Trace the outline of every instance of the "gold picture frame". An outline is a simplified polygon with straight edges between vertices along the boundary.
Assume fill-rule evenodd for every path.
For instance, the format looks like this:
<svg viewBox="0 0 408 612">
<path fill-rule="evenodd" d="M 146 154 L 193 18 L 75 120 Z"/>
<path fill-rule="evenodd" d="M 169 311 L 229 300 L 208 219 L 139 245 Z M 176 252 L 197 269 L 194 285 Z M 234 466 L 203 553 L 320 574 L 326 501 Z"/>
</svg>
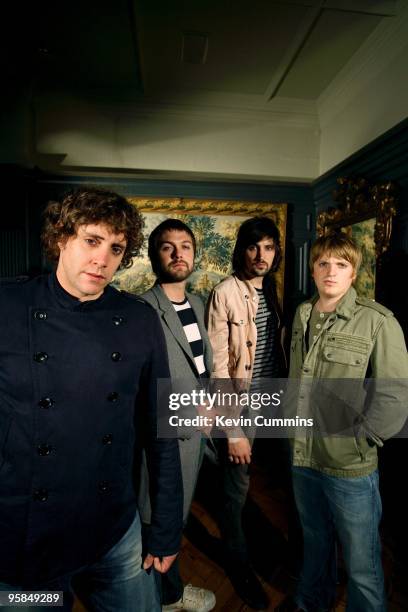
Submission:
<svg viewBox="0 0 408 612">
<path fill-rule="evenodd" d="M 392 182 L 388 182 L 372 185 L 364 178 L 352 179 L 342 177 L 337 179 L 338 187 L 333 194 L 333 198 L 338 204 L 337 208 L 331 207 L 319 214 L 317 218 L 317 233 L 319 237 L 338 231 L 342 231 L 353 237 L 362 250 L 363 254 L 363 260 L 355 285 L 357 291 L 360 295 L 374 299 L 378 290 L 376 280 L 376 276 L 381 263 L 381 257 L 387 250 L 389 246 L 392 228 L 392 220 L 396 213 L 396 206 L 398 198 L 398 186 Z"/>
<path fill-rule="evenodd" d="M 231 258 L 238 228 L 245 219 L 255 216 L 268 216 L 275 222 L 279 230 L 283 259 L 275 276 L 279 303 L 283 306 L 284 288 L 285 256 L 287 210 L 286 203 L 178 198 L 127 197 L 128 201 L 135 205 L 142 214 L 145 222 L 145 243 L 141 253 L 135 260 L 131 268 L 119 271 L 115 276 L 114 285 L 118 288 L 137 294 L 143 293 L 154 284 L 155 280 L 147 254 L 147 237 L 158 224 L 167 218 L 178 218 L 185 222 L 194 232 L 197 242 L 196 269 L 187 282 L 187 290 L 200 296 L 205 302 L 213 286 L 231 272 Z"/>
</svg>

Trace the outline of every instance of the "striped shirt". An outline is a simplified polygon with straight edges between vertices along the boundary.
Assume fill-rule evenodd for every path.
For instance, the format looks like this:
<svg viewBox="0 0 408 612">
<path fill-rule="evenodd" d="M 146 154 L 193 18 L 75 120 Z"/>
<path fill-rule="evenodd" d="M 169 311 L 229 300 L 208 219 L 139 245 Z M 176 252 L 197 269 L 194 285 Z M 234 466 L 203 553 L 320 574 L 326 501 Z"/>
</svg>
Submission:
<svg viewBox="0 0 408 612">
<path fill-rule="evenodd" d="M 188 342 L 190 346 L 198 373 L 200 376 L 206 374 L 206 369 L 204 359 L 204 350 L 203 343 L 195 314 L 187 298 L 182 302 L 171 302 L 177 313 L 184 330 Z"/>
<path fill-rule="evenodd" d="M 263 290 L 256 288 L 259 299 L 257 312 L 255 322 L 257 330 L 257 338 L 252 378 L 272 378 L 281 376 L 280 359 L 280 351 L 278 333 L 278 319 L 275 310 L 270 309 L 265 298 Z"/>
</svg>

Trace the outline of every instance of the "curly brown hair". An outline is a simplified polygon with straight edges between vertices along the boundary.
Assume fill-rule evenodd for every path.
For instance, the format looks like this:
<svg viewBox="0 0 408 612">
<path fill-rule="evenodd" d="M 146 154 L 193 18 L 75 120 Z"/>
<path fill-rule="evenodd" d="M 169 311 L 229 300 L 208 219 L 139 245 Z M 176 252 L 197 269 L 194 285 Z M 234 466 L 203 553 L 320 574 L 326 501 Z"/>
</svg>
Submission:
<svg viewBox="0 0 408 612">
<path fill-rule="evenodd" d="M 60 249 L 58 244 L 77 234 L 78 229 L 81 225 L 94 224 L 103 224 L 109 227 L 114 234 L 124 234 L 127 244 L 119 269 L 128 268 L 132 265 L 132 259 L 139 254 L 144 241 L 143 234 L 144 220 L 139 211 L 122 196 L 110 191 L 99 188 L 84 187 L 66 193 L 61 202 L 53 201 L 49 202 L 44 212 L 44 225 L 41 238 L 46 257 L 51 261 L 58 261 Z"/>
</svg>

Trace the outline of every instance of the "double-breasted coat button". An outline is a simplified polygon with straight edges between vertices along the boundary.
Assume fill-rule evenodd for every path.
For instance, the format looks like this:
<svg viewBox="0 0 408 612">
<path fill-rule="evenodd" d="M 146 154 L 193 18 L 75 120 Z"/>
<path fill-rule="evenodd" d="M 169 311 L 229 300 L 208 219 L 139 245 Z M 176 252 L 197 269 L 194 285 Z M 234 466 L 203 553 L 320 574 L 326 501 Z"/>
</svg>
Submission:
<svg viewBox="0 0 408 612">
<path fill-rule="evenodd" d="M 246 342 L 246 346 L 248 347 L 251 347 L 253 343 L 249 340 Z"/>
<path fill-rule="evenodd" d="M 39 310 L 34 312 L 33 316 L 35 320 L 45 320 L 47 319 L 47 315 L 46 311 Z"/>
<path fill-rule="evenodd" d="M 48 354 L 45 352 L 38 352 L 34 354 L 34 361 L 36 361 L 38 363 L 42 363 L 46 362 L 48 358 Z"/>
<path fill-rule="evenodd" d="M 107 400 L 110 402 L 116 402 L 118 400 L 119 394 L 116 392 L 110 392 L 107 397 Z"/>
<path fill-rule="evenodd" d="M 120 352 L 116 352 L 116 351 L 111 354 L 111 359 L 115 362 L 117 362 L 121 360 L 122 358 L 122 356 Z"/>
<path fill-rule="evenodd" d="M 37 447 L 37 451 L 40 456 L 46 456 L 50 455 L 53 449 L 54 448 L 50 445 L 46 444 L 41 444 Z"/>
<path fill-rule="evenodd" d="M 108 481 L 101 481 L 98 486 L 98 488 L 100 492 L 105 494 L 109 492 L 110 489 Z"/>
<path fill-rule="evenodd" d="M 117 315 L 116 315 L 112 317 L 112 321 L 115 326 L 119 326 L 123 324 L 125 320 L 124 317 Z"/>
<path fill-rule="evenodd" d="M 44 409 L 48 409 L 54 405 L 54 401 L 52 398 L 48 397 L 42 397 L 38 403 L 39 406 Z"/>
<path fill-rule="evenodd" d="M 250 370 L 251 369 L 251 365 L 245 365 L 245 370 Z"/>
<path fill-rule="evenodd" d="M 112 434 L 107 434 L 103 436 L 102 441 L 104 445 L 111 445 L 112 443 L 113 438 Z"/>
<path fill-rule="evenodd" d="M 46 502 L 48 499 L 49 494 L 47 489 L 41 488 L 34 490 L 33 495 L 34 500 L 37 501 L 42 502 Z"/>
</svg>

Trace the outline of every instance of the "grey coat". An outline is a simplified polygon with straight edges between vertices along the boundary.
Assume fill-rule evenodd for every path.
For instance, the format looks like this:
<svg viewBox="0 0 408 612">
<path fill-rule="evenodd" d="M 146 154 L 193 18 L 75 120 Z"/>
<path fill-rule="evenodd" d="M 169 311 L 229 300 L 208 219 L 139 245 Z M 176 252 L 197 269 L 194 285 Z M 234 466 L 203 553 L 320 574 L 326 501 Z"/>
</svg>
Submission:
<svg viewBox="0 0 408 612">
<path fill-rule="evenodd" d="M 150 304 L 158 313 L 163 329 L 167 347 L 170 375 L 172 379 L 183 379 L 183 384 L 191 377 L 191 384 L 193 389 L 199 376 L 190 346 L 179 318 L 171 302 L 158 283 L 139 297 Z M 184 494 L 183 515 L 185 521 L 188 515 L 194 492 L 201 456 L 200 450 L 201 446 L 201 435 L 199 431 L 191 437 L 178 438 L 182 471 Z M 204 353 L 204 360 L 207 371 L 210 375 L 212 368 L 212 353 L 211 346 L 204 323 L 204 308 L 200 298 L 189 293 L 185 294 L 195 314 L 203 343 Z M 149 488 L 146 464 L 142 468 L 139 502 L 139 507 L 143 522 L 150 523 L 150 505 L 148 492 Z"/>
</svg>

